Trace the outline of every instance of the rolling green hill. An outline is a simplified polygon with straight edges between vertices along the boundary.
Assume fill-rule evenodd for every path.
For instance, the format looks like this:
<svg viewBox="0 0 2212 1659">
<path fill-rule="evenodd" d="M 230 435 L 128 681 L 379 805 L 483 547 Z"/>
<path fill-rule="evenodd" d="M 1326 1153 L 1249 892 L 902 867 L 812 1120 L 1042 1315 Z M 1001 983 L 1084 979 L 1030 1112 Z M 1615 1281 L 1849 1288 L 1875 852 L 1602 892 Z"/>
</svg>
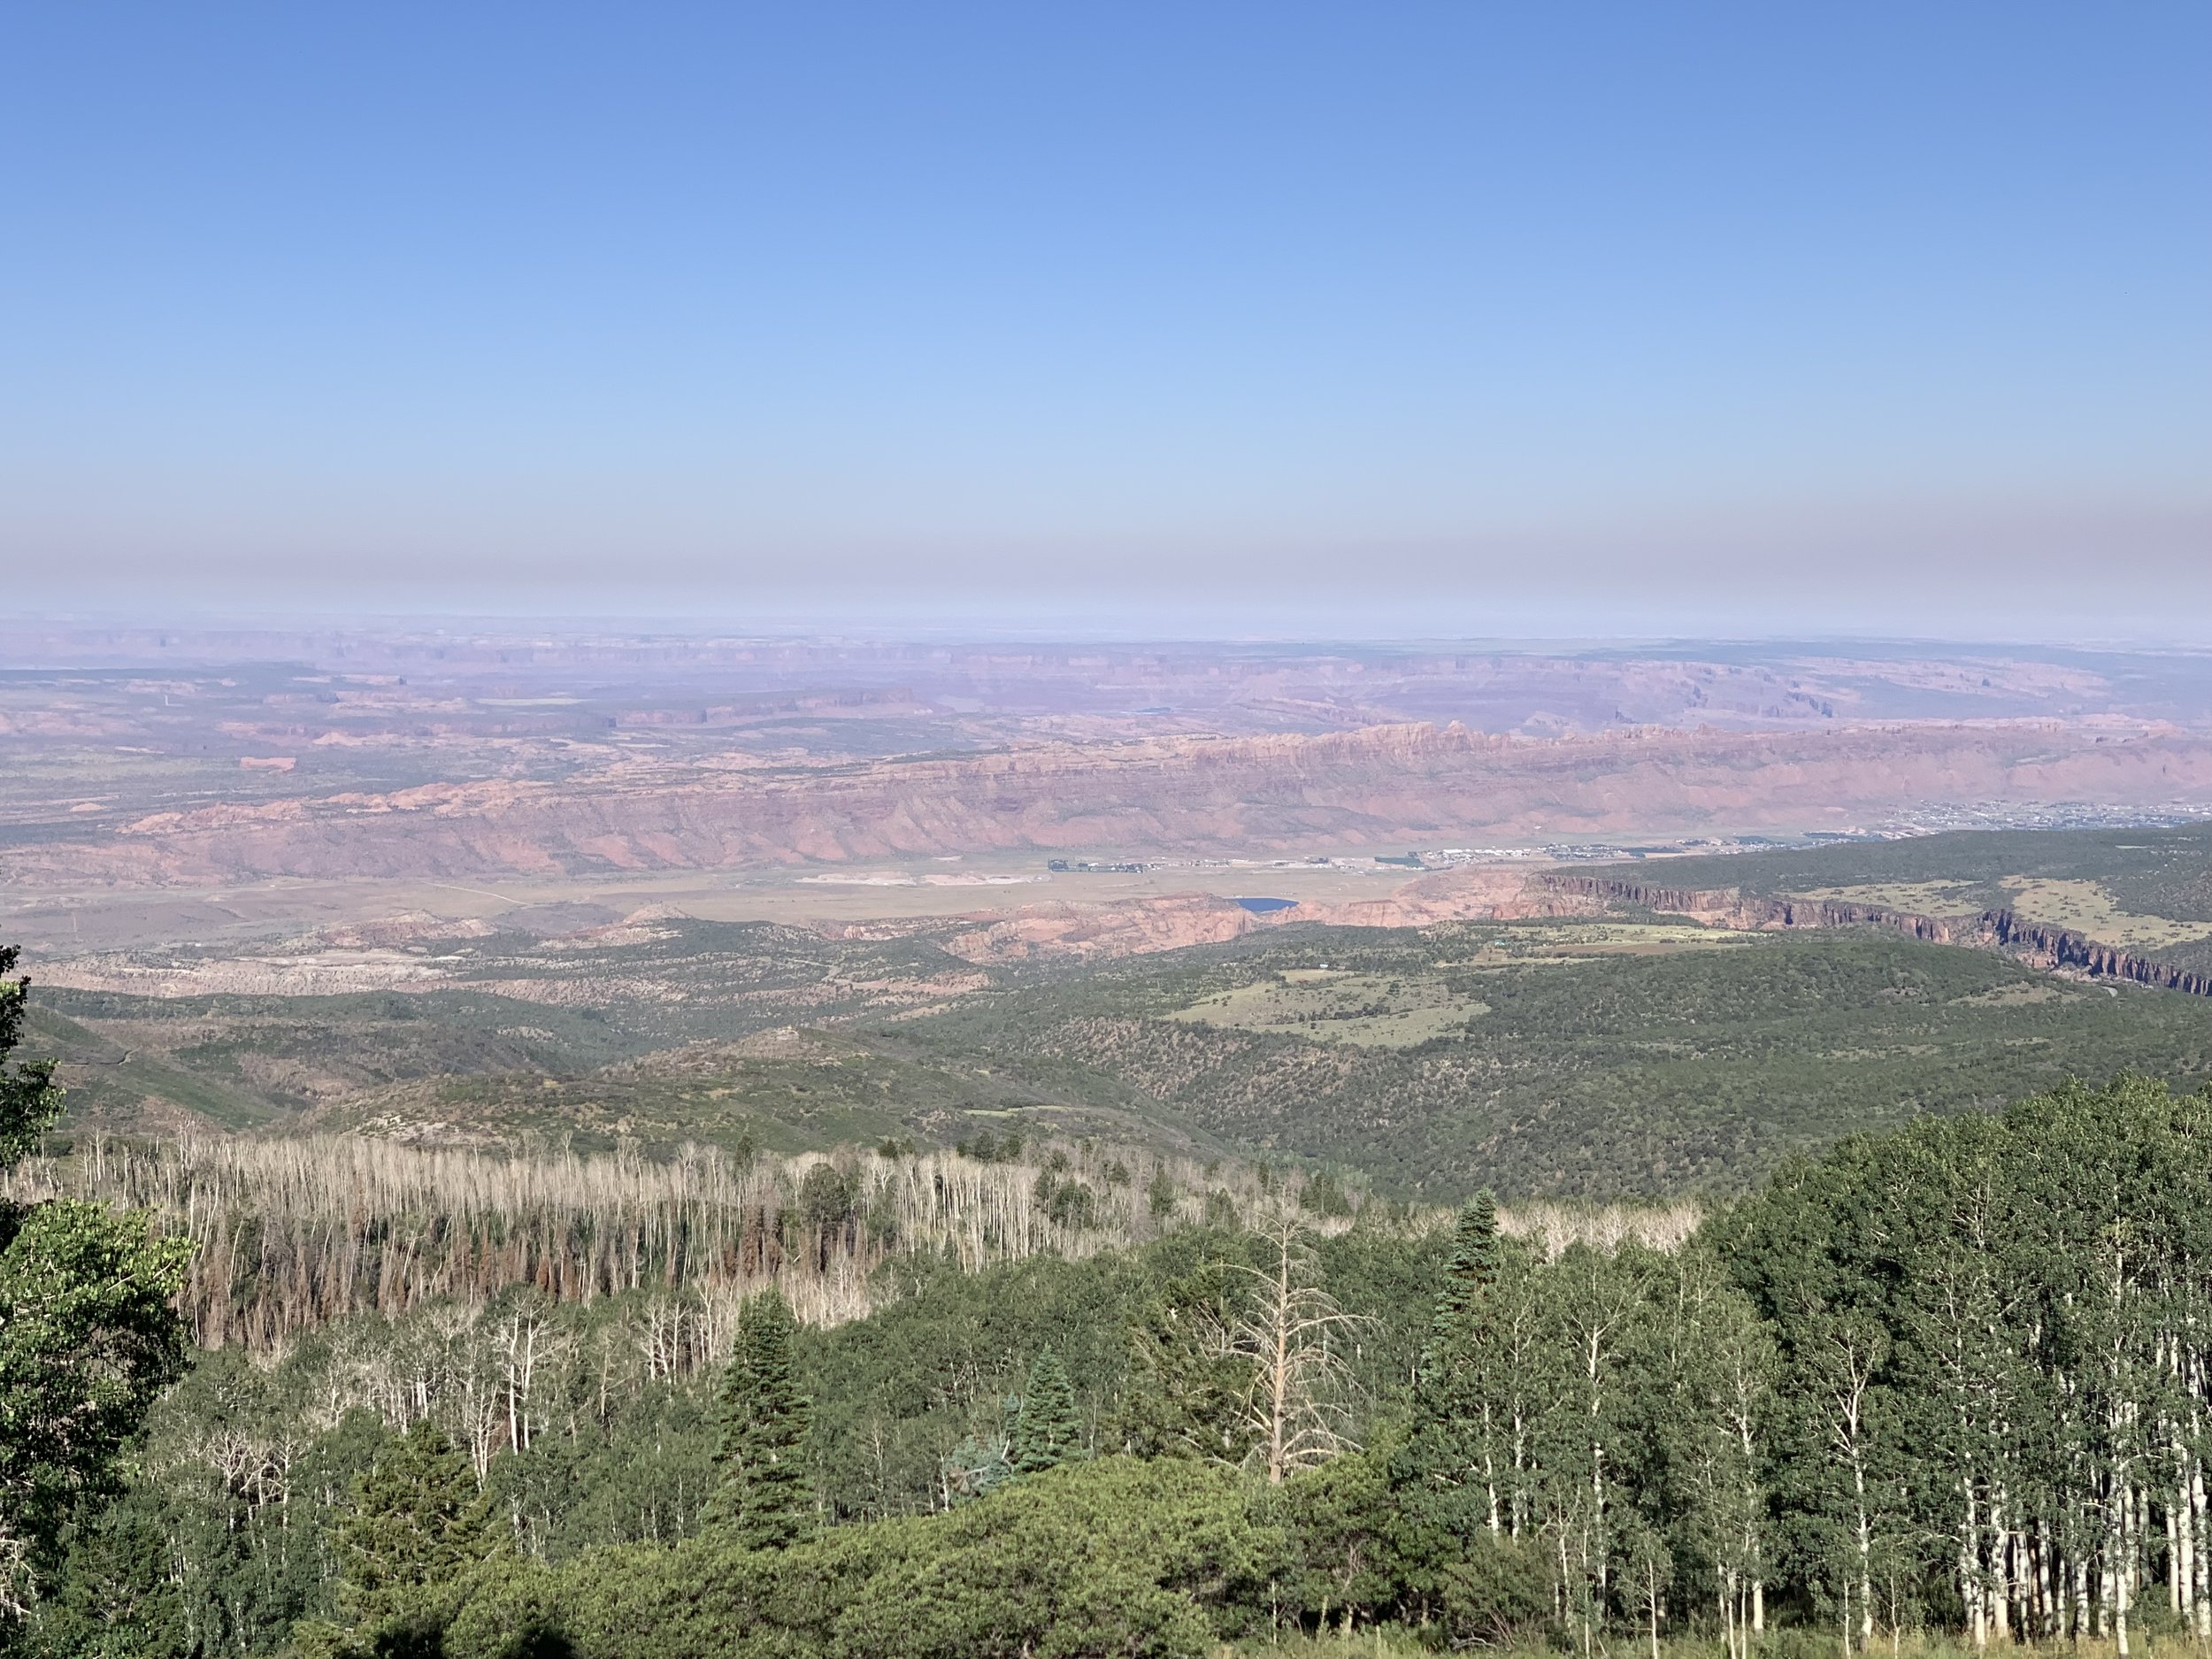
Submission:
<svg viewBox="0 0 2212 1659">
<path fill-rule="evenodd" d="M 25 1051 L 59 1057 L 72 1120 L 131 1125 L 150 1099 L 234 1130 L 269 1123 L 328 1100 L 395 1082 L 459 1075 L 575 1071 L 641 1052 L 650 1044 L 628 1034 L 599 1010 L 563 1008 L 468 992 L 381 993 L 305 997 L 142 997 L 35 987 Z"/>
<path fill-rule="evenodd" d="M 267 1134 L 339 1128 L 443 1141 L 672 1151 L 688 1141 L 784 1153 L 888 1138 L 944 1146 L 988 1129 L 1331 1164 L 1367 1172 L 1390 1192 L 1448 1201 L 1486 1183 L 1505 1194 L 1602 1196 L 1740 1190 L 1789 1155 L 1916 1116 L 1992 1106 L 2075 1076 L 2099 1081 L 2131 1067 L 2188 1086 L 2212 1077 L 2212 1000 L 2043 974 L 1995 955 L 1853 927 L 1751 934 L 1627 913 L 1414 931 L 1284 926 L 1229 944 L 1094 964 L 977 968 L 928 936 L 841 941 L 792 928 L 650 918 L 559 941 L 514 935 L 435 946 L 439 988 L 334 996 L 137 996 L 35 988 L 31 1048 L 61 1056 L 74 1123 L 146 1131 L 178 1126 Z M 1954 836 L 1634 866 L 1641 880 L 1825 896 L 1950 914 L 2001 902 L 2170 957 L 2212 949 L 2212 825 L 2170 830 Z"/>
<path fill-rule="evenodd" d="M 2054 979 L 1994 956 L 1859 932 L 1724 937 L 1703 947 L 1598 943 L 1573 955 L 1574 924 L 1409 933 L 1286 932 L 1249 949 L 1124 964 L 1080 983 L 986 996 L 900 1027 L 918 1053 L 992 1054 L 1023 1077 L 1064 1090 L 1156 1102 L 1235 1143 L 1345 1163 L 1397 1189 L 1442 1198 L 1488 1182 L 1505 1194 L 1613 1194 L 1742 1187 L 1789 1154 L 1924 1113 L 1990 1107 L 2072 1075 L 2099 1079 L 2130 1066 L 2187 1083 L 2212 1077 L 2212 1001 Z M 1420 1010 L 1423 1041 L 1371 1041 L 1406 1030 L 1400 1007 Z M 1280 1018 L 1250 1018 L 1254 992 L 1276 997 Z M 1315 993 L 1334 982 L 1348 992 L 1341 1007 L 1320 1006 Z"/>
</svg>

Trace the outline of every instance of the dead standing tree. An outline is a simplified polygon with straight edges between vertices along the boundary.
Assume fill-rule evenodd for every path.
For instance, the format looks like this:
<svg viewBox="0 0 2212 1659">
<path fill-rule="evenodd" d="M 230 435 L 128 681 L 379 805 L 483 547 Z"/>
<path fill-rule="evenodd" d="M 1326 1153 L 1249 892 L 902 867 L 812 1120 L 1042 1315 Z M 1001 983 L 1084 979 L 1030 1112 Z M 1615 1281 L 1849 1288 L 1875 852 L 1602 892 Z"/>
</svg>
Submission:
<svg viewBox="0 0 2212 1659">
<path fill-rule="evenodd" d="M 1246 1411 L 1256 1441 L 1254 1454 L 1271 1483 L 1357 1447 L 1343 1426 L 1343 1408 L 1356 1387 L 1343 1352 L 1367 1318 L 1344 1312 L 1320 1286 L 1309 1227 L 1294 1217 L 1279 1217 L 1257 1230 L 1269 1245 L 1268 1266 L 1243 1268 L 1253 1284 L 1250 1307 L 1233 1329 L 1231 1348 L 1253 1365 Z"/>
</svg>

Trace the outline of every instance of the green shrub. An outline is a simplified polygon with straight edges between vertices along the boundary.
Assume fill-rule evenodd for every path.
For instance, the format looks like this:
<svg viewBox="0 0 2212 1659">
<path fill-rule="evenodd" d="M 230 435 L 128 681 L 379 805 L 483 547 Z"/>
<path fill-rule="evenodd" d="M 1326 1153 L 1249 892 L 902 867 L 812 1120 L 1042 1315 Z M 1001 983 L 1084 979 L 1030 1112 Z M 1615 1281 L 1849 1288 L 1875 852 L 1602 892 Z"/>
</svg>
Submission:
<svg viewBox="0 0 2212 1659">
<path fill-rule="evenodd" d="M 518 1567 L 483 1582 L 446 1634 L 446 1659 L 788 1659 L 800 1655 L 832 1659 L 1196 1659 L 1286 1565 L 1283 1533 L 1253 1516 L 1248 1483 L 1231 1471 L 1184 1462 L 1148 1463 L 1118 1456 L 1049 1470 L 946 1514 L 849 1526 L 780 1551 L 748 1550 L 719 1537 L 701 1538 L 667 1550 L 632 1548 L 591 1553 L 562 1568 Z"/>
</svg>

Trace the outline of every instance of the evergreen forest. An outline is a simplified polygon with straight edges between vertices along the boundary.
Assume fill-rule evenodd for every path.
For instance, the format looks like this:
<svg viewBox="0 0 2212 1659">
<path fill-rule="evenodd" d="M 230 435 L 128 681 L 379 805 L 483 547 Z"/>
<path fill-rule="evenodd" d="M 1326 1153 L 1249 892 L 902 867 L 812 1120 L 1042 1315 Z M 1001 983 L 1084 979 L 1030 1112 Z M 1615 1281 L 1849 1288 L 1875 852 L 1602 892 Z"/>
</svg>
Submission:
<svg viewBox="0 0 2212 1659">
<path fill-rule="evenodd" d="M 824 1154 L 419 1150 L 358 1137 L 171 1143 L 49 1134 L 63 1106 L 48 1062 L 2 1064 L 7 1233 L 0 1255 L 0 1622 L 11 1651 L 45 1655 L 687 1659 L 690 1655 L 1202 1655 L 1227 1652 L 1815 1653 L 2083 1643 L 2120 1655 L 2212 1640 L 2212 1094 L 2142 1071 L 2026 1091 L 1996 1109 L 1919 1112 L 1774 1157 L 1763 1178 L 1667 1204 L 1563 1206 L 1509 1190 L 1442 1206 L 1350 1168 L 1055 1134 L 1013 1113 L 946 1148 L 898 1139 Z M 1225 1028 L 1280 1017 L 1279 987 L 1381 981 L 1383 961 L 1284 971 L 1278 947 L 1256 974 L 1230 957 L 1172 987 L 1124 975 L 1123 1009 L 1169 1033 L 1194 999 Z M 1586 1025 L 1739 959 L 1716 952 L 1671 957 L 1677 975 L 1585 1005 Z M 1071 1016 L 1002 1038 L 1039 1064 L 1083 1030 Z M 20 1043 L 28 1004 L 18 981 L 0 1002 L 0 1062 Z M 1774 987 L 1818 1028 L 1822 979 Z M 1540 971 L 1490 993 L 1499 1014 L 1550 982 Z M 1601 961 L 1571 969 L 1583 991 L 1632 983 Z M 1876 941 L 1846 961 L 1919 963 Z M 1392 1021 L 1404 1007 L 1368 1004 L 1340 1018 Z M 958 1018 L 1010 1019 L 1010 1001 Z"/>
</svg>

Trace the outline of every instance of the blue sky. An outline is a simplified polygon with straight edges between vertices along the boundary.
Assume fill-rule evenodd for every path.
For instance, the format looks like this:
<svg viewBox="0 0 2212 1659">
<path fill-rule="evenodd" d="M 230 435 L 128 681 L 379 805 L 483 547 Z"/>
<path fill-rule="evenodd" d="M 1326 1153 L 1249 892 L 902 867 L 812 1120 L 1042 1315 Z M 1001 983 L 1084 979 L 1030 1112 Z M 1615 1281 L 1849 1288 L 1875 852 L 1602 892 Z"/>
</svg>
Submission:
<svg viewBox="0 0 2212 1659">
<path fill-rule="evenodd" d="M 2212 8 L 2193 4 L 1477 4 L 19 6 L 0 28 L 0 532 L 16 607 L 199 606 L 1006 619 L 1387 631 L 2212 633 Z"/>
</svg>

